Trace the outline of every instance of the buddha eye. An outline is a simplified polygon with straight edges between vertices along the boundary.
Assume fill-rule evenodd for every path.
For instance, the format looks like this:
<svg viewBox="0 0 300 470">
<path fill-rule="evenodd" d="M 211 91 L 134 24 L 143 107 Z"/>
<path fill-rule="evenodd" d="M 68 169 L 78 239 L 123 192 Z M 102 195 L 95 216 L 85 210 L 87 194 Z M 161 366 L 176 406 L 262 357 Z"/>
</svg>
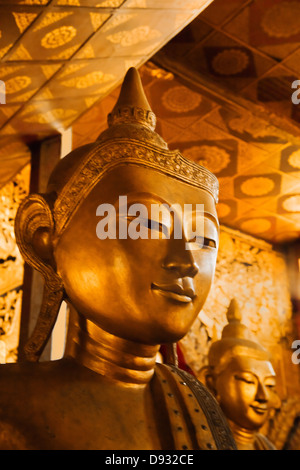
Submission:
<svg viewBox="0 0 300 470">
<path fill-rule="evenodd" d="M 244 382 L 248 384 L 255 384 L 255 381 L 254 380 L 247 377 L 242 376 L 238 375 L 236 375 L 234 376 L 235 380 L 236 380 Z"/>
<path fill-rule="evenodd" d="M 139 218 L 129 216 L 127 219 L 128 222 L 132 223 L 132 222 L 140 225 L 149 230 L 153 232 L 156 232 L 161 235 L 157 237 L 152 236 L 154 237 L 152 238 L 159 238 L 163 239 L 165 238 L 169 238 L 169 230 L 167 226 L 161 223 L 151 219 L 149 219 L 138 217 Z"/>
<path fill-rule="evenodd" d="M 275 389 L 276 385 L 274 384 L 266 384 L 265 386 L 270 389 Z"/>
<path fill-rule="evenodd" d="M 199 236 L 195 236 L 193 239 L 189 240 L 189 243 L 197 243 L 203 249 L 216 248 L 216 244 L 215 240 L 205 237 Z"/>
<path fill-rule="evenodd" d="M 145 221 L 145 225 L 149 230 L 153 230 L 162 234 L 163 236 L 163 238 L 169 238 L 169 231 L 167 227 L 163 224 L 159 222 L 155 221 L 151 219 L 147 219 L 149 220 Z M 147 222 L 147 226 L 146 224 Z"/>
<path fill-rule="evenodd" d="M 216 248 L 216 244 L 215 240 L 207 238 L 204 238 L 204 246 L 207 246 L 212 248 Z"/>
</svg>

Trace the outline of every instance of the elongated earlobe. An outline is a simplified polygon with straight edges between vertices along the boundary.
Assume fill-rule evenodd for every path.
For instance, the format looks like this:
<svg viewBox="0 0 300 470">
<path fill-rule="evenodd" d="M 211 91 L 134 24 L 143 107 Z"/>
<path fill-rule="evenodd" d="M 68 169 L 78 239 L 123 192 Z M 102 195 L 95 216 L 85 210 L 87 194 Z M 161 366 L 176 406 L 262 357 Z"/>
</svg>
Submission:
<svg viewBox="0 0 300 470">
<path fill-rule="evenodd" d="M 42 260 L 49 264 L 54 264 L 52 245 L 51 234 L 49 227 L 40 227 L 34 232 L 32 239 L 32 246 L 34 251 L 38 256 Z"/>
<path fill-rule="evenodd" d="M 202 367 L 198 375 L 198 379 L 204 384 L 205 384 L 212 394 L 213 394 L 216 398 L 217 394 L 215 383 L 215 378 L 212 372 L 212 370 L 210 366 L 206 366 Z"/>
<path fill-rule="evenodd" d="M 61 284 L 56 285 L 45 282 L 43 296 L 42 304 L 38 319 L 32 334 L 25 346 L 24 349 L 26 359 L 31 362 L 38 362 L 39 359 L 48 341 L 56 321 L 63 298 L 63 288 Z"/>
<path fill-rule="evenodd" d="M 18 210 L 15 222 L 15 229 L 16 239 L 20 252 L 27 263 L 43 275 L 45 283 L 42 304 L 39 316 L 35 328 L 24 349 L 27 360 L 34 362 L 38 361 L 43 350 L 46 345 L 55 323 L 63 297 L 64 291 L 62 281 L 56 272 L 52 249 L 52 236 L 54 232 L 54 222 L 50 206 L 46 199 L 43 195 L 35 194 L 31 194 L 23 201 Z"/>
</svg>

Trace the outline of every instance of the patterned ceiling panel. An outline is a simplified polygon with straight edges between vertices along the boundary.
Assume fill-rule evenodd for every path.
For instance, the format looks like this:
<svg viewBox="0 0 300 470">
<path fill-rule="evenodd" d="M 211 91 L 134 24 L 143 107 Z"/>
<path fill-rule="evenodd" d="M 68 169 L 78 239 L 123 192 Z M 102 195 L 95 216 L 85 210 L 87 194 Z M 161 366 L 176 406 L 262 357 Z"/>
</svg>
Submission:
<svg viewBox="0 0 300 470">
<path fill-rule="evenodd" d="M 99 13 L 90 12 L 85 9 L 70 9 L 67 11 L 43 12 L 31 27 L 25 31 L 21 41 L 6 55 L 6 61 L 17 61 L 44 60 L 48 61 L 57 60 L 68 60 L 81 46 L 110 16 L 109 12 Z"/>
<path fill-rule="evenodd" d="M 300 10 L 300 6 L 299 2 L 293 0 L 289 1 L 275 0 L 261 0 L 252 2 L 225 26 L 225 30 L 266 54 L 277 59 L 283 59 L 300 45 L 300 25 L 299 20 Z"/>
<path fill-rule="evenodd" d="M 2 87 L 0 91 L 0 140 L 10 138 L 27 142 L 50 135 L 67 128 L 98 100 L 104 97 L 120 83 L 129 67 L 141 65 L 199 14 L 213 0 L 190 0 L 186 2 L 165 0 L 159 1 L 159 9 L 155 0 L 18 0 L 6 1 L 0 0 L 0 79 L 5 83 L 5 92 L 6 104 L 3 104 Z M 0 164 L 0 186 L 6 182 L 7 173 Z M 29 156 L 25 147 L 26 159 Z"/>
<path fill-rule="evenodd" d="M 166 41 L 168 33 L 178 29 L 178 26 L 185 24 L 191 19 L 192 11 L 172 10 L 168 11 L 167 15 L 163 16 L 160 9 L 153 9 L 150 16 L 148 8 L 132 10 L 134 9 L 124 9 L 116 12 L 106 23 L 101 29 L 98 34 L 88 41 L 82 49 L 76 56 L 76 58 L 115 57 L 131 57 L 148 55 L 156 50 L 161 46 L 162 38 Z"/>
<path fill-rule="evenodd" d="M 300 120 L 300 109 L 291 102 L 291 87 L 292 81 L 299 78 L 300 70 L 299 62 L 300 52 L 300 24 L 299 19 L 300 5 L 299 1 L 291 0 L 254 0 L 246 2 L 242 0 L 231 0 L 224 2 L 220 0 L 215 0 L 198 18 L 174 38 L 163 48 L 159 61 L 164 57 L 170 58 L 195 73 L 200 74 L 223 89 L 229 90 L 254 102 L 261 103 L 268 110 L 290 118 L 294 124 L 298 124 Z"/>
<path fill-rule="evenodd" d="M 1 24 L 5 25 L 6 32 L 4 33 L 1 25 L 0 48 L 0 58 L 6 55 L 21 36 L 34 20 L 36 20 L 41 12 L 40 10 L 36 8 L 14 7 L 13 10 L 8 9 L 0 5 L 0 12 Z"/>
</svg>

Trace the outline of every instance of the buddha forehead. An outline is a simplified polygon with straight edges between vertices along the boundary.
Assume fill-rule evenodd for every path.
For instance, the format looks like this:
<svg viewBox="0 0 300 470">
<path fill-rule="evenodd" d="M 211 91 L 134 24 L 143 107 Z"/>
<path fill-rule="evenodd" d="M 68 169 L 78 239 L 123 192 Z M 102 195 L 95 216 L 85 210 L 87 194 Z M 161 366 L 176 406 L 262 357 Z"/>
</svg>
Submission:
<svg viewBox="0 0 300 470">
<path fill-rule="evenodd" d="M 218 183 L 216 178 L 206 169 L 186 159 L 177 151 L 152 150 L 141 143 L 134 142 L 128 143 L 120 141 L 112 145 L 111 142 L 97 144 L 80 162 L 81 152 L 73 152 L 59 163 L 49 181 L 47 192 L 55 194 L 54 215 L 57 236 L 61 233 L 86 199 L 90 199 L 90 194 L 97 198 L 105 192 L 105 198 L 98 203 L 109 203 L 109 196 L 122 195 L 134 188 L 138 189 L 149 187 L 148 192 L 158 195 L 163 194 L 170 199 L 169 203 L 190 204 L 196 203 L 205 205 L 204 210 L 216 217 L 215 203 L 218 197 Z"/>
<path fill-rule="evenodd" d="M 128 201 L 137 202 L 147 200 L 159 203 L 167 203 L 170 205 L 180 204 L 203 205 L 203 211 L 211 215 L 217 225 L 217 214 L 213 197 L 206 191 L 190 184 L 178 180 L 172 176 L 142 166 L 126 164 L 128 165 L 120 165 L 110 171 L 100 180 L 86 198 L 98 204 L 107 202 L 113 204 L 117 203 L 119 196 L 128 196 Z"/>
<path fill-rule="evenodd" d="M 251 357 L 250 351 L 248 356 L 237 356 L 231 360 L 228 369 L 232 372 L 247 372 L 251 373 L 260 379 L 264 379 L 267 377 L 275 377 L 275 372 L 271 363 L 268 359 L 259 359 L 255 357 Z"/>
</svg>

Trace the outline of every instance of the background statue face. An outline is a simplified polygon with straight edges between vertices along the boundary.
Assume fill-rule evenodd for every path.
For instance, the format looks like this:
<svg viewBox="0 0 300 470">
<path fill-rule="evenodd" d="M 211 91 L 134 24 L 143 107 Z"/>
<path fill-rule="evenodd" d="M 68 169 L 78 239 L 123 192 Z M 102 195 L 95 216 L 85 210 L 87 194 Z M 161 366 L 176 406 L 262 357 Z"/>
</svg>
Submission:
<svg viewBox="0 0 300 470">
<path fill-rule="evenodd" d="M 236 424 L 244 428 L 251 430 L 258 430 L 264 423 L 267 420 L 269 411 L 278 403 L 278 397 L 275 390 L 275 374 L 272 365 L 269 361 L 260 360 L 249 357 L 237 357 L 232 359 L 224 371 L 219 374 L 215 382 L 215 386 L 218 400 L 227 418 Z"/>
<path fill-rule="evenodd" d="M 54 244 L 54 254 L 57 265 L 57 270 L 63 282 L 68 298 L 76 310 L 107 331 L 123 338 L 148 344 L 158 344 L 177 340 L 186 334 L 201 309 L 209 291 L 214 272 L 218 245 L 218 223 L 213 198 L 207 192 L 150 169 L 132 165 L 123 165 L 113 170 L 104 177 L 82 203 L 60 238 Z M 171 226 L 159 225 L 158 221 L 154 221 L 154 226 L 159 234 L 159 239 L 139 239 L 112 239 L 100 240 L 96 234 L 96 227 L 100 219 L 96 215 L 97 206 L 105 203 L 114 204 L 118 212 L 119 196 L 128 196 L 128 206 L 134 203 L 141 203 L 148 207 L 150 217 L 150 204 L 191 204 L 204 204 L 204 209 L 209 213 L 204 218 L 204 247 L 192 251 L 186 248 L 186 242 L 190 240 L 187 231 L 191 225 L 185 217 L 181 222 L 185 239 L 174 239 Z M 165 233 L 168 229 L 171 233 L 170 239 L 165 238 Z M 188 247 L 199 248 L 195 240 Z M 148 229 L 149 222 L 145 221 L 144 231 Z"/>
</svg>

